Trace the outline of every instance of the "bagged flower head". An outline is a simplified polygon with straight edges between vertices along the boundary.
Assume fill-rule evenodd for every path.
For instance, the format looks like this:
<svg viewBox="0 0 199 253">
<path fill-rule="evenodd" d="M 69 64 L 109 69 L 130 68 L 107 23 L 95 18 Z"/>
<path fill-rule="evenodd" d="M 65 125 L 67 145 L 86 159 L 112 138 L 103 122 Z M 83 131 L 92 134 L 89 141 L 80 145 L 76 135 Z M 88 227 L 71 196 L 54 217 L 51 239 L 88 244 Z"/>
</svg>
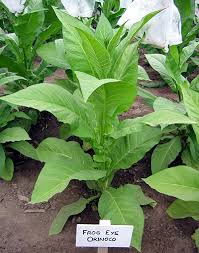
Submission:
<svg viewBox="0 0 199 253">
<path fill-rule="evenodd" d="M 19 13 L 23 12 L 24 8 L 24 3 L 25 5 L 26 0 L 0 0 L 8 9 L 11 13 L 19 14 Z"/>
<path fill-rule="evenodd" d="M 163 10 L 154 17 L 144 26 L 139 35 L 141 37 L 145 34 L 143 41 L 144 43 L 151 44 L 159 48 L 163 48 L 168 49 L 168 45 L 176 45 L 182 43 L 181 25 L 181 21 L 180 14 L 177 8 L 172 0 L 134 0 L 128 7 L 126 11 L 123 15 L 118 22 L 119 26 L 125 24 L 125 28 L 131 28 L 132 25 L 139 21 L 145 16 L 150 13 L 156 11 Z"/>
<path fill-rule="evenodd" d="M 67 12 L 72 16 L 77 17 L 92 17 L 95 5 L 95 2 L 102 2 L 102 0 L 97 1 L 95 0 L 61 0 L 62 3 Z"/>
<path fill-rule="evenodd" d="M 120 8 L 126 8 L 131 4 L 133 0 L 120 0 Z"/>
<path fill-rule="evenodd" d="M 198 18 L 199 18 L 199 0 L 196 0 L 195 3 L 195 13 Z"/>
</svg>

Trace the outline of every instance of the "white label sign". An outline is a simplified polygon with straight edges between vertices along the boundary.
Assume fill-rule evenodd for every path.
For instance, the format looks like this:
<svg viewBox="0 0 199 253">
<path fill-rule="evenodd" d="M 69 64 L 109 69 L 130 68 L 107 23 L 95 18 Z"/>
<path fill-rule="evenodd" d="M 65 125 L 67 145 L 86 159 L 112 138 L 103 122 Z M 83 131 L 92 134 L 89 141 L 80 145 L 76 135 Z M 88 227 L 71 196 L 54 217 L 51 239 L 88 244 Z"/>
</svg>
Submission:
<svg viewBox="0 0 199 253">
<path fill-rule="evenodd" d="M 107 226 L 103 225 L 79 224 L 77 225 L 76 238 L 76 247 L 96 247 L 101 248 L 99 247 L 116 248 L 129 248 L 131 243 L 132 236 L 133 230 L 133 226 L 123 225 L 109 225 Z"/>
</svg>

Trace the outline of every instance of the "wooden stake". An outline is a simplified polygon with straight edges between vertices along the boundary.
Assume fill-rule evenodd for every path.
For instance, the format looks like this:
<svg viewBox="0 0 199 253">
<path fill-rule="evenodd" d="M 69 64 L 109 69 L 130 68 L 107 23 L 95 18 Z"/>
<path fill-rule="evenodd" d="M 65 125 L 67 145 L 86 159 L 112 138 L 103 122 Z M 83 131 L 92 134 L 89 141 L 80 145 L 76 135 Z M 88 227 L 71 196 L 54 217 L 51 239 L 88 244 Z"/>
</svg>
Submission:
<svg viewBox="0 0 199 253">
<path fill-rule="evenodd" d="M 107 226 L 111 225 L 111 222 L 108 220 L 100 220 L 100 225 Z M 108 253 L 108 248 L 98 248 L 98 249 L 97 253 Z"/>
</svg>

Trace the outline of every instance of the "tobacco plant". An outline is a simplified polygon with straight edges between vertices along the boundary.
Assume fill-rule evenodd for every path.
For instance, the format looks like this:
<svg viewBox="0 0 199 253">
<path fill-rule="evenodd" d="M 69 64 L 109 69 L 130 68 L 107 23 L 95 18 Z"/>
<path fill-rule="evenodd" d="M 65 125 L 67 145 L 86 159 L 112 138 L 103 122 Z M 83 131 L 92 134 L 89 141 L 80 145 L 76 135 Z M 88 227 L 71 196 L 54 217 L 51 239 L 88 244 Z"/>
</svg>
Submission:
<svg viewBox="0 0 199 253">
<path fill-rule="evenodd" d="M 69 128 L 70 134 L 81 138 L 84 142 L 83 149 L 78 143 L 55 138 L 48 138 L 41 143 L 36 150 L 38 160 L 46 163 L 39 176 L 34 189 L 31 202 L 36 203 L 47 201 L 56 194 L 63 191 L 72 179 L 84 180 L 90 190 L 88 196 L 62 208 L 50 229 L 50 234 L 56 234 L 61 231 L 69 216 L 80 213 L 85 209 L 88 203 L 98 201 L 98 209 L 101 219 L 110 219 L 113 224 L 133 224 L 135 228 L 132 245 L 139 250 L 141 249 L 141 242 L 144 225 L 144 216 L 141 206 L 149 204 L 153 205 L 154 201 L 144 195 L 139 186 L 131 185 L 126 185 L 116 189 L 111 186 L 115 173 L 120 169 L 127 169 L 133 164 L 142 159 L 146 152 L 159 142 L 161 134 L 160 128 L 152 128 L 141 123 L 131 124 L 129 129 L 125 129 L 128 121 L 119 122 L 118 116 L 129 109 L 136 98 L 137 90 L 138 55 L 137 49 L 139 42 L 131 43 L 132 39 L 148 20 L 154 16 L 157 12 L 150 14 L 124 34 L 124 27 L 119 28 L 115 33 L 106 17 L 102 15 L 95 32 L 78 20 L 61 11 L 54 9 L 63 26 L 63 54 L 61 54 L 64 63 L 70 66 L 74 86 L 69 86 L 71 79 L 65 85 L 39 84 L 31 86 L 14 94 L 1 98 L 3 100 L 16 105 L 29 107 L 43 111 L 48 111 L 55 115 L 59 121 Z M 22 146 L 18 145 L 15 150 L 20 150 Z M 87 146 L 88 153 L 84 151 Z M 28 151 L 23 149 L 24 153 Z"/>
<path fill-rule="evenodd" d="M 10 151 L 10 147 L 13 145 L 19 145 L 25 141 L 30 139 L 30 138 L 27 132 L 30 126 L 33 122 L 33 118 L 31 116 L 30 112 L 26 113 L 19 110 L 16 106 L 12 107 L 1 101 L 0 104 L 0 178 L 5 179 L 3 180 L 9 181 L 12 179 L 14 170 L 14 165 L 12 160 L 10 156 L 9 157 Z M 13 86 L 16 81 L 21 79 L 21 77 L 17 76 L 12 73 L 3 72 L 1 69 L 0 80 L 0 97 L 3 96 L 6 90 L 6 86 L 11 83 Z"/>
<path fill-rule="evenodd" d="M 160 108 L 164 109 L 166 103 L 170 108 L 171 110 L 180 112 L 182 115 L 186 113 L 193 122 L 192 124 L 187 127 L 183 126 L 177 128 L 170 132 L 169 141 L 163 144 L 157 146 L 152 156 L 152 169 L 153 175 L 148 178 L 144 179 L 144 181 L 157 191 L 177 198 L 167 210 L 168 215 L 173 218 L 178 219 L 190 217 L 198 221 L 199 219 L 199 152 L 199 95 L 198 91 L 194 91 L 185 83 L 181 86 L 183 98 L 183 102 L 179 104 L 171 102 L 165 100 L 160 103 L 161 100 L 157 101 L 155 107 L 159 107 L 160 113 L 165 112 Z M 169 164 L 177 158 L 180 154 L 184 165 L 168 168 Z M 198 236 L 199 230 L 198 229 L 193 237 L 196 241 L 197 248 L 199 244 L 199 238 Z M 181 136 L 179 134 L 181 129 Z"/>
<path fill-rule="evenodd" d="M 49 68 L 42 62 L 35 65 L 36 53 L 37 48 L 41 46 L 45 41 L 51 39 L 51 37 L 59 33 L 61 29 L 61 25 L 59 21 L 51 14 L 50 9 L 45 9 L 41 0 L 34 1 L 30 0 L 25 3 L 24 9 L 21 13 L 15 14 L 10 12 L 5 6 L 0 3 L 4 8 L 7 13 L 7 19 L 10 21 L 10 27 L 8 32 L 3 22 L 1 26 L 0 31 L 0 40 L 2 48 L 0 56 L 0 68 L 8 68 L 8 71 L 16 73 L 26 79 L 22 84 L 27 86 L 38 82 L 42 82 L 44 78 L 52 73 L 52 70 Z M 48 6 L 46 1 L 45 6 Z"/>
<path fill-rule="evenodd" d="M 183 41 L 180 45 L 176 46 L 171 46 L 168 53 L 164 54 L 146 54 L 146 57 L 151 67 L 159 73 L 163 79 L 171 88 L 174 92 L 178 93 L 181 99 L 180 89 L 180 85 L 187 79 L 189 73 L 193 68 L 189 68 L 191 62 L 189 58 L 196 54 L 196 50 L 199 44 L 198 38 L 199 24 L 195 18 L 195 0 L 176 0 L 175 2 L 179 10 L 181 15 L 182 25 L 182 33 Z"/>
</svg>

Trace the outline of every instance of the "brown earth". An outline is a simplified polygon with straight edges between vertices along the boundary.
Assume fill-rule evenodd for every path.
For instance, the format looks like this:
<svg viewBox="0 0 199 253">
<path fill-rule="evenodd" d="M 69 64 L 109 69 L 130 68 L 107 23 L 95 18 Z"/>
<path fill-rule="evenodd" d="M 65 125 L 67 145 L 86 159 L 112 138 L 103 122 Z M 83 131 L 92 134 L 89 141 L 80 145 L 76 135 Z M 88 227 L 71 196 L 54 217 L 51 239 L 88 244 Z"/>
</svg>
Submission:
<svg viewBox="0 0 199 253">
<path fill-rule="evenodd" d="M 49 236 L 48 231 L 53 220 L 58 211 L 63 205 L 70 204 L 88 191 L 84 184 L 76 181 L 71 182 L 70 186 L 63 193 L 59 194 L 53 198 L 47 203 L 38 205 L 32 205 L 28 203 L 36 180 L 42 166 L 39 162 L 17 159 L 15 162 L 16 168 L 15 175 L 13 181 L 8 183 L 0 180 L 0 253 L 95 253 L 97 249 L 86 249 L 75 248 L 75 232 L 77 223 L 98 223 L 99 219 L 98 214 L 93 208 L 89 207 L 80 215 L 71 218 L 65 227 L 62 233 L 56 236 Z M 122 184 L 129 183 L 135 183 L 141 185 L 144 192 L 150 197 L 157 201 L 157 206 L 153 209 L 150 207 L 144 207 L 145 217 L 145 227 L 142 248 L 142 253 L 196 253 L 198 252 L 191 237 L 198 224 L 191 219 L 175 220 L 170 219 L 166 213 L 167 208 L 173 199 L 156 192 L 143 183 L 141 179 L 150 175 L 150 154 L 147 154 L 143 160 L 129 170 L 118 172 L 114 179 L 113 184 L 116 187 Z M 31 130 L 31 136 L 36 144 L 48 136 L 58 136 L 58 123 L 52 116 L 47 113 L 43 113 L 38 124 Z M 123 115 L 123 118 L 129 118 L 137 116 L 141 116 L 151 111 L 150 107 L 145 106 L 141 98 L 138 98 L 133 108 L 127 113 Z M 176 99 L 167 86 L 160 89 L 153 89 L 153 93 L 159 95 L 173 99 Z M 109 253 L 138 253 L 133 249 L 109 249 Z"/>
</svg>

